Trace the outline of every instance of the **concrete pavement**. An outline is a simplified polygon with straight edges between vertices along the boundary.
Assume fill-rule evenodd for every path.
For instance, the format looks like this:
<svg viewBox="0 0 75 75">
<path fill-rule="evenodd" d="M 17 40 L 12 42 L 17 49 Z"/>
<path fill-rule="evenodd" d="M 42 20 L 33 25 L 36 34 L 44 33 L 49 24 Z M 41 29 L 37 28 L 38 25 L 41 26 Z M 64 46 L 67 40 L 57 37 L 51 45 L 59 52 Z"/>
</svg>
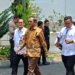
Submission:
<svg viewBox="0 0 75 75">
<path fill-rule="evenodd" d="M 49 65 L 43 65 L 39 66 L 41 71 L 42 75 L 65 75 L 65 69 L 62 63 L 60 62 L 56 63 L 52 63 Z M 11 68 L 9 66 L 9 61 L 8 60 L 6 61 L 0 61 L 0 75 L 11 75 Z M 18 75 L 23 75 L 23 66 L 22 62 L 20 62 L 18 71 Z"/>
<path fill-rule="evenodd" d="M 57 62 L 52 60 L 48 58 L 48 61 L 52 63 L 49 65 L 47 65 L 43 66 L 45 65 L 39 66 L 41 71 L 42 75 L 65 75 L 65 70 L 64 65 L 60 62 L 62 61 Z M 9 64 L 9 60 L 3 60 L 5 61 L 0 61 L 0 75 L 11 75 L 11 68 L 9 66 L 10 62 Z M 51 46 L 49 52 L 54 53 L 59 53 L 60 55 L 60 50 L 54 46 L 54 43 L 57 33 L 52 33 L 50 39 Z M 23 66 L 22 62 L 20 62 L 18 71 L 18 75 L 23 75 Z M 56 60 L 58 60 L 57 58 Z"/>
</svg>

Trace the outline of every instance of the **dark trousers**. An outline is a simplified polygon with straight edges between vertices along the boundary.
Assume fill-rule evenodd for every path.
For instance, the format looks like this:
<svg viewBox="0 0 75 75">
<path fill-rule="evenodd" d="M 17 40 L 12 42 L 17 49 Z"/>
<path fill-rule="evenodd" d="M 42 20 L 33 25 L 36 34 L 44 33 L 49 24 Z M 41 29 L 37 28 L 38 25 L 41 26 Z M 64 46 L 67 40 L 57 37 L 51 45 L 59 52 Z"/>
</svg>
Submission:
<svg viewBox="0 0 75 75">
<path fill-rule="evenodd" d="M 41 54 L 42 58 L 42 64 L 45 64 L 46 62 L 45 49 L 44 51 L 43 47 L 41 47 Z M 41 57 L 39 57 L 38 65 L 39 64 L 41 63 L 40 61 L 41 59 L 40 60 Z"/>
<path fill-rule="evenodd" d="M 23 75 L 27 75 L 28 69 L 28 57 L 24 57 L 23 55 L 19 55 L 15 54 L 13 60 L 12 64 L 13 62 L 12 67 L 12 75 L 17 75 L 18 67 L 18 65 L 20 61 L 20 59 L 22 59 L 24 66 L 24 71 Z"/>
<path fill-rule="evenodd" d="M 15 54 L 14 49 L 14 42 L 13 38 L 9 40 L 10 42 L 10 64 L 12 67 L 12 63 L 14 52 Z"/>
<path fill-rule="evenodd" d="M 47 48 L 48 52 L 50 47 L 50 42 L 48 37 L 46 40 Z"/>
<path fill-rule="evenodd" d="M 66 69 L 66 75 L 75 75 L 74 73 L 74 69 L 75 59 L 75 55 L 71 56 L 66 56 L 62 55 L 62 60 Z"/>
</svg>

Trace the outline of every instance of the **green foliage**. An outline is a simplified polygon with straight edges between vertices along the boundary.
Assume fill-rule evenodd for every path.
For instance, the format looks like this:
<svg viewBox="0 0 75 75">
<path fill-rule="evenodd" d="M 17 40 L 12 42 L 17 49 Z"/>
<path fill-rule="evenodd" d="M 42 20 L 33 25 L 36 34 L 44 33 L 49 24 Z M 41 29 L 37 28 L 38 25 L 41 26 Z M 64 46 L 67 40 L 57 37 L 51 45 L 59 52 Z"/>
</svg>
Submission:
<svg viewBox="0 0 75 75">
<path fill-rule="evenodd" d="M 23 8 L 22 4 L 18 3 L 20 4 L 16 5 L 15 9 L 16 11 L 16 13 L 14 14 L 21 16 L 22 16 Z"/>
<path fill-rule="evenodd" d="M 4 57 L 9 58 L 10 52 L 10 48 L 8 47 L 0 47 L 0 56 L 6 56 Z"/>
<path fill-rule="evenodd" d="M 0 38 L 4 36 L 3 35 L 7 33 L 8 31 L 8 27 L 9 29 L 8 24 L 8 23 L 12 17 L 11 14 L 12 13 L 9 13 L 11 9 L 12 8 L 9 8 L 5 10 L 0 14 Z"/>
<path fill-rule="evenodd" d="M 24 19 L 25 23 L 25 26 L 28 27 L 28 20 L 29 16 L 33 16 L 33 15 L 37 17 L 39 14 L 38 13 L 38 9 L 39 11 L 38 7 L 34 6 L 36 5 L 32 6 L 34 5 L 29 2 L 33 0 L 20 0 L 22 1 L 18 0 L 17 1 L 15 0 L 14 1 L 14 2 L 12 6 L 13 7 L 12 10 L 13 11 L 15 15 L 19 16 Z M 37 14 L 32 14 L 35 13 Z"/>
<path fill-rule="evenodd" d="M 12 11 L 13 14 L 19 16 L 24 19 L 25 23 L 25 26 L 28 27 L 28 20 L 29 16 L 36 15 L 34 16 L 38 15 L 37 16 L 39 15 L 38 12 L 39 14 L 38 10 L 40 10 L 36 7 L 31 5 L 33 5 L 34 4 L 30 4 L 30 0 L 14 0 L 14 3 L 12 3 L 12 6 L 11 6 L 5 10 L 1 12 L 3 13 L 0 13 L 0 38 L 4 36 L 2 35 L 5 35 L 8 31 L 9 26 L 8 28 L 8 22 L 10 21 L 12 17 L 11 13 L 8 13 Z M 5 56 L 7 59 L 9 57 L 10 53 L 9 47 L 0 47 L 0 57 L 3 56 Z M 37 13 L 35 14 L 32 13 Z"/>
<path fill-rule="evenodd" d="M 32 13 L 30 6 L 29 8 L 30 2 L 30 0 L 20 0 L 22 1 L 18 0 L 19 1 L 14 0 L 14 3 L 12 5 L 13 8 L 12 9 L 13 13 L 18 16 L 24 19 L 26 27 L 27 27 L 28 23 L 28 18 Z"/>
<path fill-rule="evenodd" d="M 3 13 L 0 13 L 0 26 L 2 22 L 5 21 L 5 20 L 9 15 L 10 8 L 7 9 L 1 12 Z"/>
<path fill-rule="evenodd" d="M 0 28 L 0 38 L 4 36 L 3 35 L 7 33 L 9 28 L 8 25 L 8 23 L 11 17 L 7 19 Z"/>
<path fill-rule="evenodd" d="M 23 18 L 25 22 L 25 26 L 28 27 L 28 19 L 32 14 L 32 8 L 31 7 L 27 7 L 29 8 L 24 11 L 26 12 L 23 12 L 22 18 Z"/>
</svg>

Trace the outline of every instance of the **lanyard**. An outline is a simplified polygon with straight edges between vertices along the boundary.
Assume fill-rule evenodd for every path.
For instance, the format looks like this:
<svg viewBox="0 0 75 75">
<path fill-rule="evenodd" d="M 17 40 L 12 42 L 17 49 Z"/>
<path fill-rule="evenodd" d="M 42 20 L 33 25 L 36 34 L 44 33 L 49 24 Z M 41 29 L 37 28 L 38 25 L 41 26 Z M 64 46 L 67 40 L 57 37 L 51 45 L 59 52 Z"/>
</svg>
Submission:
<svg viewBox="0 0 75 75">
<path fill-rule="evenodd" d="M 22 39 L 22 31 L 20 30 L 18 30 L 18 36 L 21 41 Z"/>
<path fill-rule="evenodd" d="M 61 41 L 64 42 L 67 36 L 69 29 L 67 27 L 66 30 L 63 40 Z"/>
<path fill-rule="evenodd" d="M 67 28 L 66 27 L 66 32 L 64 38 L 65 39 L 66 39 L 69 29 Z"/>
</svg>

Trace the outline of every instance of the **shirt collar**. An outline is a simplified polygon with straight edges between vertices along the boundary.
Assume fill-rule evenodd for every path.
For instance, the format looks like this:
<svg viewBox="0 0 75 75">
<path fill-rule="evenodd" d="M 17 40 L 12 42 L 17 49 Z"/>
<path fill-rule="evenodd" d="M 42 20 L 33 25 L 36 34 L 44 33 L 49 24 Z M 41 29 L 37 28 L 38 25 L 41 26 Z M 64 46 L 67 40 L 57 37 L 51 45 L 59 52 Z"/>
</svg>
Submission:
<svg viewBox="0 0 75 75">
<path fill-rule="evenodd" d="M 24 32 L 23 31 L 24 27 L 20 30 L 18 27 L 18 31 Z"/>
<path fill-rule="evenodd" d="M 34 30 L 38 27 L 36 26 L 33 27 L 28 29 L 30 30 Z"/>
<path fill-rule="evenodd" d="M 75 27 L 74 24 L 72 24 L 71 29 Z"/>
</svg>

